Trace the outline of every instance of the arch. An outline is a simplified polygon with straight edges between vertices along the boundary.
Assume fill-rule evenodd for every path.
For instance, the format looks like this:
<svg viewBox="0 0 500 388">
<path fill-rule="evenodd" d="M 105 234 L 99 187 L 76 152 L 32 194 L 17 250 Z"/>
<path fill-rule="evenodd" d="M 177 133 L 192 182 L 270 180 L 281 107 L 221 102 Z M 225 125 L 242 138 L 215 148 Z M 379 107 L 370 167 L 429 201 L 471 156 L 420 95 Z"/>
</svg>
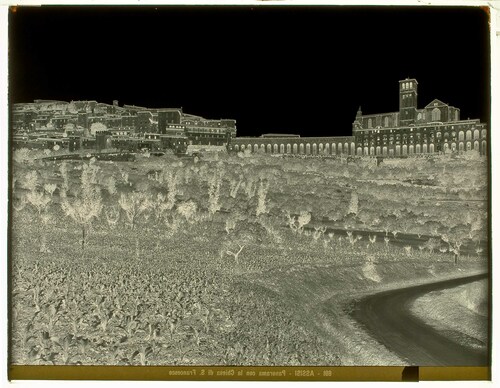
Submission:
<svg viewBox="0 0 500 388">
<path fill-rule="evenodd" d="M 254 144 L 253 148 L 254 152 L 258 152 L 258 145 L 256 144 Z"/>
<path fill-rule="evenodd" d="M 474 140 L 474 150 L 480 152 L 480 148 L 478 147 L 480 147 L 479 142 L 477 139 L 475 142 Z"/>
<path fill-rule="evenodd" d="M 415 152 L 416 154 L 420 154 L 421 152 L 421 148 L 420 144 L 417 144 L 415 147 Z"/>
<path fill-rule="evenodd" d="M 459 148 L 458 146 L 459 151 L 464 151 L 464 144 L 463 142 L 459 142 Z"/>
<path fill-rule="evenodd" d="M 380 155 L 381 153 L 381 148 L 382 147 L 378 146 L 376 148 L 376 155 Z"/>
<path fill-rule="evenodd" d="M 267 153 L 271 153 L 272 151 L 272 146 L 271 144 L 267 144 L 266 151 Z"/>
<path fill-rule="evenodd" d="M 389 127 L 389 117 L 385 116 L 387 117 L 384 117 L 384 127 Z"/>
<path fill-rule="evenodd" d="M 432 121 L 440 121 L 441 119 L 441 110 L 437 107 L 433 109 L 431 113 Z"/>
<path fill-rule="evenodd" d="M 304 145 L 302 142 L 299 146 L 299 152 L 300 154 L 304 154 Z"/>
<path fill-rule="evenodd" d="M 365 156 L 369 155 L 369 149 L 366 145 L 363 149 L 363 155 Z"/>
<path fill-rule="evenodd" d="M 239 150 L 239 145 L 235 145 L 234 148 L 234 149 L 237 153 Z"/>
<path fill-rule="evenodd" d="M 466 135 L 466 140 L 471 140 L 472 136 L 472 132 L 471 130 L 467 130 Z"/>
<path fill-rule="evenodd" d="M 328 143 L 326 143 L 324 147 L 324 153 L 325 155 L 329 155 L 330 153 L 330 144 Z"/>
<path fill-rule="evenodd" d="M 456 143 L 451 143 L 451 150 L 452 152 L 456 152 L 457 147 Z"/>
<path fill-rule="evenodd" d="M 484 139 L 482 142 L 482 155 L 486 155 L 487 153 L 487 143 Z"/>
<path fill-rule="evenodd" d="M 323 144 L 321 143 L 319 143 L 318 148 L 318 150 L 319 154 L 323 154 L 324 148 Z"/>
<path fill-rule="evenodd" d="M 356 146 L 354 142 L 351 142 L 351 150 L 350 154 L 353 155 L 355 154 L 355 150 Z M 347 146 L 347 143 L 346 144 Z"/>
<path fill-rule="evenodd" d="M 361 156 L 362 154 L 362 148 L 360 147 L 358 147 L 356 151 L 356 155 Z"/>
<path fill-rule="evenodd" d="M 292 150 L 293 154 L 297 154 L 298 152 L 298 146 L 295 142 L 292 147 Z"/>
<path fill-rule="evenodd" d="M 444 152 L 446 153 L 449 149 L 449 144 L 445 142 L 443 145 L 443 152 Z"/>
<path fill-rule="evenodd" d="M 312 145 L 312 153 L 313 155 L 317 155 L 317 145 L 318 144 L 314 143 Z"/>
<path fill-rule="evenodd" d="M 245 144 L 242 144 L 241 147 L 241 151 L 244 151 L 246 148 Z"/>
<path fill-rule="evenodd" d="M 344 153 L 343 152 L 343 150 L 342 143 L 338 143 L 337 153 L 340 154 Z"/>
<path fill-rule="evenodd" d="M 389 150 L 389 156 L 392 157 L 394 156 L 394 150 L 395 149 L 391 148 Z"/>
<path fill-rule="evenodd" d="M 312 154 L 311 153 L 311 147 L 310 143 L 307 143 L 305 147 L 306 153 L 308 155 Z"/>
<path fill-rule="evenodd" d="M 274 144 L 273 147 L 273 153 L 278 153 L 278 144 Z"/>
<path fill-rule="evenodd" d="M 396 156 L 400 156 L 401 154 L 401 147 L 400 145 L 396 145 L 395 150 L 395 154 Z"/>
<path fill-rule="evenodd" d="M 372 146 L 371 145 L 369 152 L 370 155 L 375 155 L 375 148 Z"/>
<path fill-rule="evenodd" d="M 408 148 L 408 153 L 409 155 L 413 155 L 414 153 L 414 147 L 412 143 Z"/>
<path fill-rule="evenodd" d="M 387 155 L 387 146 L 384 146 L 382 150 L 382 153 L 384 156 Z"/>
<path fill-rule="evenodd" d="M 422 113 L 419 112 L 417 115 L 417 120 L 421 120 L 422 118 Z"/>
<path fill-rule="evenodd" d="M 265 153 L 264 152 L 266 151 L 265 146 L 264 144 L 261 144 L 260 149 L 261 147 L 261 152 Z"/>
<path fill-rule="evenodd" d="M 472 145 L 471 142 L 467 142 L 466 145 L 466 150 L 469 151 L 472 149 Z"/>
<path fill-rule="evenodd" d="M 332 143 L 331 146 L 331 153 L 332 155 L 336 155 L 337 151 L 337 148 L 335 143 Z"/>
<path fill-rule="evenodd" d="M 428 148 L 427 144 L 423 144 L 422 149 L 422 153 L 426 153 L 428 152 Z"/>
<path fill-rule="evenodd" d="M 372 128 L 373 124 L 372 118 L 369 118 L 368 121 L 368 128 Z"/>
<path fill-rule="evenodd" d="M 407 145 L 403 145 L 402 148 L 402 155 L 407 155 L 407 150 L 408 152 L 407 148 Z"/>
<path fill-rule="evenodd" d="M 464 141 L 464 131 L 459 131 L 458 138 L 459 141 Z"/>
<path fill-rule="evenodd" d="M 478 139 L 480 136 L 480 132 L 477 128 L 475 131 L 474 129 L 473 137 L 474 139 Z"/>
<path fill-rule="evenodd" d="M 481 136 L 482 138 L 486 138 L 487 134 L 487 133 L 486 129 L 482 129 L 484 130 L 481 130 Z"/>
<path fill-rule="evenodd" d="M 429 153 L 434 153 L 434 145 L 432 142 L 429 146 Z"/>
<path fill-rule="evenodd" d="M 289 154 L 291 153 L 291 144 L 288 143 L 286 146 L 286 153 Z"/>
</svg>

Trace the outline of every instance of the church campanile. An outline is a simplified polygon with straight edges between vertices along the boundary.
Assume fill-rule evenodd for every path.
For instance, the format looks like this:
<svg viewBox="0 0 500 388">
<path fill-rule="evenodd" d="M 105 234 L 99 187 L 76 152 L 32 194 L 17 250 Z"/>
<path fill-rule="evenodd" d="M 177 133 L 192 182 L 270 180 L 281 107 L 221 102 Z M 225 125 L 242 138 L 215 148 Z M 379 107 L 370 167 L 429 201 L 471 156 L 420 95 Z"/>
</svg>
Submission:
<svg viewBox="0 0 500 388">
<path fill-rule="evenodd" d="M 414 123 L 416 119 L 417 111 L 417 91 L 418 83 L 415 79 L 411 79 L 407 78 L 407 79 L 399 81 L 399 125 L 404 126 Z"/>
</svg>

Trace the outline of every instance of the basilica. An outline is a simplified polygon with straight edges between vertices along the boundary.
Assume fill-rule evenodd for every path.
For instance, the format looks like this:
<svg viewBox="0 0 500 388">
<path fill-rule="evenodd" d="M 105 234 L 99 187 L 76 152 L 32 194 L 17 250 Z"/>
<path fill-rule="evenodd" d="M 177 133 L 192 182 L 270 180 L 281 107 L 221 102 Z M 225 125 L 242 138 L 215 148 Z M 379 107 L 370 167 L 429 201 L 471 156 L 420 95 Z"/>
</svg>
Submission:
<svg viewBox="0 0 500 388">
<path fill-rule="evenodd" d="M 409 78 L 399 81 L 399 111 L 394 112 L 364 115 L 359 107 L 352 128 L 352 135 L 340 137 L 301 137 L 297 135 L 267 134 L 257 137 L 235 137 L 228 148 L 233 151 L 242 151 L 247 150 L 279 154 L 328 155 L 340 155 L 401 157 L 417 154 L 452 153 L 475 150 L 482 155 L 487 155 L 487 131 L 485 123 L 481 123 L 479 119 L 460 120 L 460 110 L 437 99 L 433 100 L 423 108 L 418 108 L 417 102 L 418 90 L 418 80 Z"/>
</svg>

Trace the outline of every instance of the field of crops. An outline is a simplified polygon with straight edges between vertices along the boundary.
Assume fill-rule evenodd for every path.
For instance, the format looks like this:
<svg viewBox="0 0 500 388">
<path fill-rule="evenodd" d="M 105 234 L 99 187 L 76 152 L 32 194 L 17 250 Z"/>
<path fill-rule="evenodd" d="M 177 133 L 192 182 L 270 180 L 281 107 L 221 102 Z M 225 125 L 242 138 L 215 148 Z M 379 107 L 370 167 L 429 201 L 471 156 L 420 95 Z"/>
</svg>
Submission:
<svg viewBox="0 0 500 388">
<path fill-rule="evenodd" d="M 444 276 L 454 272 L 486 268 L 487 212 L 487 161 L 474 154 L 383 161 L 378 167 L 374 159 L 285 159 L 262 155 L 217 155 L 191 159 L 139 156 L 136 161 L 37 161 L 26 149 L 14 154 L 11 205 L 11 363 L 19 364 L 148 365 L 345 365 L 350 359 L 348 340 L 339 323 L 339 337 L 325 335 L 309 313 L 314 304 L 341 292 L 369 290 L 392 283 Z"/>
</svg>

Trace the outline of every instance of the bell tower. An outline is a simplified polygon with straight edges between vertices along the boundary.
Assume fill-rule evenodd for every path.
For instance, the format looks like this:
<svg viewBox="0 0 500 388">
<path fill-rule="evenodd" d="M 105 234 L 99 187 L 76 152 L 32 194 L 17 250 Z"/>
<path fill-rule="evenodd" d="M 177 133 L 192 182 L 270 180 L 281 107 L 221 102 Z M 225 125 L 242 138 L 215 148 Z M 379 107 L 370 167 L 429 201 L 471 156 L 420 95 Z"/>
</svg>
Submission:
<svg viewBox="0 0 500 388">
<path fill-rule="evenodd" d="M 417 95 L 418 82 L 414 79 L 407 78 L 407 79 L 399 81 L 399 121 L 401 126 L 408 125 L 415 122 L 417 113 Z"/>
</svg>

